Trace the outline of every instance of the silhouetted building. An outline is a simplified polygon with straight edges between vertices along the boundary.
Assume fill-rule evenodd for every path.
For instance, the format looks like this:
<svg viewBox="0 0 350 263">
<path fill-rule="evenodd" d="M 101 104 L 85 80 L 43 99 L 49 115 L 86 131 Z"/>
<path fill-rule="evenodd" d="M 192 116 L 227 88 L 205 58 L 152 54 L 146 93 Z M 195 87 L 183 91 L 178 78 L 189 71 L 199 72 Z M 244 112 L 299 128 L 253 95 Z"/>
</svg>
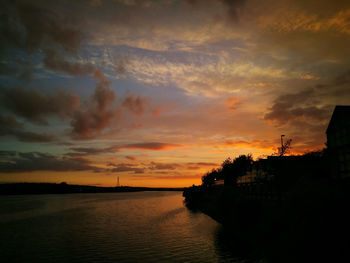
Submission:
<svg viewBox="0 0 350 263">
<path fill-rule="evenodd" d="M 350 177 L 350 106 L 336 106 L 333 113 L 326 132 L 327 136 L 327 147 L 331 158 L 332 168 L 332 172 L 333 176 L 342 178 L 346 177 Z"/>
<path fill-rule="evenodd" d="M 288 185 L 294 183 L 302 177 L 328 177 L 328 168 L 322 152 L 318 152 L 299 156 L 268 156 L 267 159 L 261 159 L 254 162 L 251 171 L 248 172 L 237 181 L 238 184 L 251 183 L 263 183 L 273 181 L 282 185 Z"/>
</svg>

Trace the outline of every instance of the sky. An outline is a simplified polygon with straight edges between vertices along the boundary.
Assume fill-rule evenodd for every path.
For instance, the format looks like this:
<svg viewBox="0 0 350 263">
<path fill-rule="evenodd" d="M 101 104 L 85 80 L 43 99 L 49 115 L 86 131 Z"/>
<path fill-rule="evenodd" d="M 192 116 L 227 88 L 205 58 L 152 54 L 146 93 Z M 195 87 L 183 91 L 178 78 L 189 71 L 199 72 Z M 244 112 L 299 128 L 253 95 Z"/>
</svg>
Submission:
<svg viewBox="0 0 350 263">
<path fill-rule="evenodd" d="M 326 139 L 325 131 L 335 105 L 350 105 L 350 2 L 346 0 L 163 0 L 96 0 L 16 1 L 1 1 L 0 22 L 0 182 L 46 182 L 108 186 L 116 186 L 118 176 L 121 185 L 160 187 L 182 187 L 200 183 L 202 175 L 221 164 L 228 157 L 234 158 L 242 154 L 252 154 L 255 159 L 263 158 L 274 153 L 279 146 L 281 134 L 292 141 L 291 154 L 300 154 L 325 148 Z"/>
</svg>

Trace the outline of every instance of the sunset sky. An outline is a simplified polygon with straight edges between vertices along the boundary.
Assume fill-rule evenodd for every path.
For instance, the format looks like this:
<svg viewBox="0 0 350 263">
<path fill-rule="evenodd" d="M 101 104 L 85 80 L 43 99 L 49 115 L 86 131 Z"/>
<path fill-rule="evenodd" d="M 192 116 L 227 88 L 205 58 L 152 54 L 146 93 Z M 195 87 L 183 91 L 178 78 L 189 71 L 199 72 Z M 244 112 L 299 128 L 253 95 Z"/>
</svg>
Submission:
<svg viewBox="0 0 350 263">
<path fill-rule="evenodd" d="M 226 158 L 251 153 L 255 159 L 273 154 L 280 143 L 280 134 L 292 140 L 293 153 L 298 154 L 324 148 L 326 140 L 325 131 L 335 105 L 350 105 L 350 2 L 322 0 L 152 0 L 100 0 L 14 1 L 1 1 L 0 25 L 0 182 L 49 182 L 106 186 L 115 186 L 119 175 L 121 185 L 181 187 L 200 183 L 201 175 L 218 166 Z"/>
</svg>

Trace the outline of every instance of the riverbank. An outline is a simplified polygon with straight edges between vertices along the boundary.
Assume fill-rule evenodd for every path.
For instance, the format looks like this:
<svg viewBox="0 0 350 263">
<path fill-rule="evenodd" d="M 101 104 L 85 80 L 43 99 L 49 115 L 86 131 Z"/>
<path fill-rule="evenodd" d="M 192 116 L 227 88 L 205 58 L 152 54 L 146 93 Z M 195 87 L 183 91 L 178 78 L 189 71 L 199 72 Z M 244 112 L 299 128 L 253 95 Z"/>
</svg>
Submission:
<svg viewBox="0 0 350 263">
<path fill-rule="evenodd" d="M 0 184 L 0 195 L 12 195 L 35 194 L 57 194 L 80 193 L 104 193 L 125 192 L 148 191 L 183 191 L 183 188 L 161 188 L 139 187 L 122 186 L 120 187 L 104 187 L 81 185 L 71 185 L 64 183 L 57 184 L 51 183 L 9 183 L 5 184 Z"/>
<path fill-rule="evenodd" d="M 186 204 L 188 208 L 201 211 L 222 224 L 226 232 L 234 239 L 250 249 L 253 257 L 262 258 L 267 262 L 325 262 L 347 262 L 349 258 L 349 224 L 348 205 L 350 200 L 347 183 L 341 182 L 333 182 L 318 180 L 300 182 L 290 189 L 283 199 L 254 198 L 233 186 L 209 187 L 198 186 L 185 189 L 184 194 Z"/>
</svg>

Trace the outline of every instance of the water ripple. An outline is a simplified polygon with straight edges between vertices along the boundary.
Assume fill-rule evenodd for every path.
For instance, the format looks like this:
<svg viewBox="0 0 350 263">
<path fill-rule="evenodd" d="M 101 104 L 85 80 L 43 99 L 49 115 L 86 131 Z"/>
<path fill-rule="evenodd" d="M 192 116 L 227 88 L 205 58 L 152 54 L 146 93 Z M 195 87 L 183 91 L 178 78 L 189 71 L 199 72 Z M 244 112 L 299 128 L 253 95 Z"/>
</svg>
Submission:
<svg viewBox="0 0 350 263">
<path fill-rule="evenodd" d="M 0 198 L 0 253 L 6 262 L 75 262 L 79 263 L 100 262 L 241 262 L 230 253 L 221 249 L 218 245 L 216 232 L 219 226 L 215 221 L 200 213 L 194 215 L 183 206 L 181 193 L 167 192 L 143 192 L 139 193 L 89 194 L 28 196 L 17 197 L 9 196 Z"/>
</svg>

